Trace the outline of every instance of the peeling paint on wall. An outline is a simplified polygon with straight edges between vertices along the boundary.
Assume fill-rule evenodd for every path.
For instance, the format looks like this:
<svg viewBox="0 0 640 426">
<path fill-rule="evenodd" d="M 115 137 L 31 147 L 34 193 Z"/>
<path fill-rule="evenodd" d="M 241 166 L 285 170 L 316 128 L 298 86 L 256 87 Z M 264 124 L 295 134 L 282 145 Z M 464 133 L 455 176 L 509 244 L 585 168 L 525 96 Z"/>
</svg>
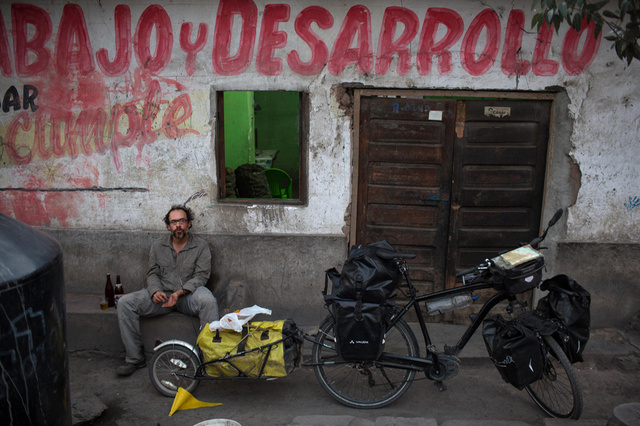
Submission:
<svg viewBox="0 0 640 426">
<path fill-rule="evenodd" d="M 383 2 L 288 2 L 276 4 L 249 0 L 208 2 L 179 0 L 151 5 L 104 2 L 100 4 L 56 4 L 44 1 L 0 5 L 0 142 L 0 210 L 30 224 L 55 228 L 116 229 L 163 229 L 154 218 L 170 204 L 187 201 L 203 214 L 202 232 L 343 235 L 346 213 L 351 202 L 352 96 L 345 83 L 366 87 L 510 91 L 542 91 L 554 86 L 566 87 L 574 127 L 570 136 L 575 163 L 569 183 L 576 198 L 568 224 L 569 238 L 640 239 L 632 205 L 640 174 L 630 159 L 638 157 L 638 64 L 624 67 L 610 50 L 600 49 L 600 40 L 586 35 L 564 28 L 558 33 L 544 27 L 539 34 L 522 30 L 530 20 L 530 1 L 500 2 L 491 7 L 475 2 L 454 0 L 439 8 L 417 0 L 392 7 Z M 218 204 L 215 155 L 216 116 L 211 93 L 217 90 L 289 90 L 309 92 L 310 105 L 308 168 L 308 205 L 280 208 Z"/>
</svg>

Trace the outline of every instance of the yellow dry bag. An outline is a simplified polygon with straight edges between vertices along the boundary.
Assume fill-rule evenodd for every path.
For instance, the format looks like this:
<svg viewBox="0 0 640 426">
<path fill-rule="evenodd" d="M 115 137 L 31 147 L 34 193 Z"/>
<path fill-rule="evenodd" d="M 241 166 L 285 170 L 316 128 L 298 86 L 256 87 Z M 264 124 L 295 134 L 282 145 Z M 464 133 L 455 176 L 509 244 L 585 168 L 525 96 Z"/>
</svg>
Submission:
<svg viewBox="0 0 640 426">
<path fill-rule="evenodd" d="M 243 326 L 241 333 L 223 329 L 211 332 L 208 323 L 200 333 L 197 340 L 197 344 L 202 351 L 207 375 L 215 377 L 282 377 L 287 375 L 299 362 L 301 340 L 297 328 L 289 319 L 278 321 L 260 321 L 250 322 Z M 283 336 L 283 328 L 285 322 L 289 322 L 286 327 L 291 330 L 291 323 L 295 331 L 294 336 Z"/>
</svg>

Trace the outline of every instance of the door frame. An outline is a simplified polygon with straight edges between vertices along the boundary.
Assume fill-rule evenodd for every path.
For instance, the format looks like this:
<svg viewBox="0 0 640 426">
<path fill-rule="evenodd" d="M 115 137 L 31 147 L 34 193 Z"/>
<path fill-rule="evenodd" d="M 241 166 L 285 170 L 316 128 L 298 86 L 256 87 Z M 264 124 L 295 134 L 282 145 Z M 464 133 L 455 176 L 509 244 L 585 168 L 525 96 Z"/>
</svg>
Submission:
<svg viewBox="0 0 640 426">
<path fill-rule="evenodd" d="M 548 145 L 542 204 L 541 218 L 546 206 L 548 182 L 550 176 L 554 141 L 556 93 L 548 92 L 516 92 L 494 91 L 439 90 L 419 89 L 359 89 L 355 88 L 353 99 L 354 104 L 351 159 L 352 178 L 351 185 L 352 190 L 348 242 L 347 247 L 351 246 L 356 239 L 358 203 L 359 156 L 360 142 L 360 117 L 361 97 L 368 96 L 401 97 L 420 97 L 427 96 L 432 98 L 449 99 L 481 99 L 485 98 L 507 100 L 551 100 L 550 128 Z M 456 121 L 456 132 L 464 131 L 464 125 L 460 129 Z M 541 219 L 540 228 L 544 226 Z"/>
</svg>

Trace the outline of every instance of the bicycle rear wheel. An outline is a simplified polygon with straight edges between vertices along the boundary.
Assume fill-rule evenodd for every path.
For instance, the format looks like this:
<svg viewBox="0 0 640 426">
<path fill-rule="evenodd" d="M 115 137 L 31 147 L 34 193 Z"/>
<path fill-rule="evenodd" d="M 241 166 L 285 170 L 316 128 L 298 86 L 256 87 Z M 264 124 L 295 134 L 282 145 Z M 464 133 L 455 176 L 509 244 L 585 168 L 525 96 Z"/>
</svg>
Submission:
<svg viewBox="0 0 640 426">
<path fill-rule="evenodd" d="M 191 393 L 198 387 L 199 380 L 195 379 L 197 370 L 200 362 L 195 353 L 186 347 L 179 345 L 168 345 L 157 350 L 154 355 L 149 366 L 149 376 L 154 387 L 162 394 L 170 397 L 174 397 L 180 387 Z"/>
<path fill-rule="evenodd" d="M 330 315 L 325 318 L 321 324 L 312 349 L 312 358 L 317 379 L 325 390 L 334 398 L 346 406 L 357 408 L 380 408 L 393 402 L 408 390 L 417 371 L 409 369 L 386 367 L 379 361 L 355 362 L 345 362 L 338 355 L 335 348 L 334 318 Z M 386 332 L 384 353 L 379 359 L 384 359 L 385 354 L 419 357 L 419 348 L 415 336 L 404 320 L 399 320 L 394 326 Z"/>
<path fill-rule="evenodd" d="M 543 336 L 548 352 L 543 378 L 528 385 L 525 389 L 538 406 L 547 414 L 554 417 L 563 418 L 578 419 L 581 415 L 583 406 L 581 388 L 574 370 L 566 355 L 552 336 Z"/>
</svg>

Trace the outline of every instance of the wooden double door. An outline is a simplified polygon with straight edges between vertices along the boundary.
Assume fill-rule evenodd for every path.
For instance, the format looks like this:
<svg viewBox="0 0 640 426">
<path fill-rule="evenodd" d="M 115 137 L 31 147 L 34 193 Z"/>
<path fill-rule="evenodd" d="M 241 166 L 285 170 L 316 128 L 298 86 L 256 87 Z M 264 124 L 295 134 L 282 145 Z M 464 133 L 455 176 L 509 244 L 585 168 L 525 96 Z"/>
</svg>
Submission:
<svg viewBox="0 0 640 426">
<path fill-rule="evenodd" d="M 551 105 L 551 100 L 456 100 L 413 97 L 360 96 L 357 201 L 355 243 L 360 244 L 386 239 L 400 251 L 418 254 L 410 263 L 412 279 L 421 292 L 436 291 L 455 286 L 455 271 L 470 267 L 499 252 L 530 240 L 538 234 L 541 214 Z"/>
</svg>

